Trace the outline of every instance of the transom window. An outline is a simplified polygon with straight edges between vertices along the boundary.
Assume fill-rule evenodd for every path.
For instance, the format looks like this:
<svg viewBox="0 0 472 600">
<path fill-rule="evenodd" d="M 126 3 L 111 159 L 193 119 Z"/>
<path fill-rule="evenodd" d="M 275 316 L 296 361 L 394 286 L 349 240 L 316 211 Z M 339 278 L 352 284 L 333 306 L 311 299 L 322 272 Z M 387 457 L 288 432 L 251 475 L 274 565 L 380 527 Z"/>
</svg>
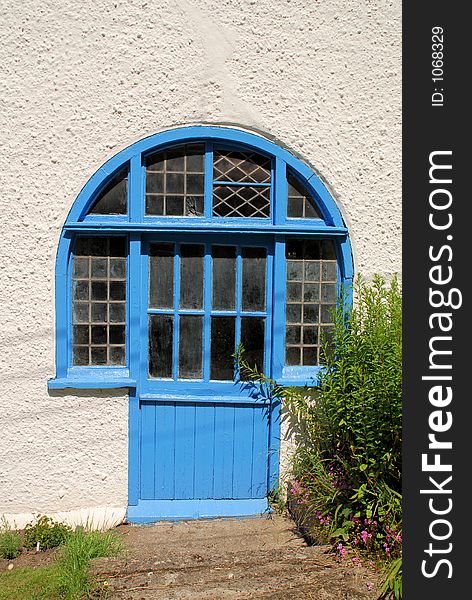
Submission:
<svg viewBox="0 0 472 600">
<path fill-rule="evenodd" d="M 139 142 L 113 158 L 91 178 L 71 210 L 59 247 L 56 279 L 57 317 L 57 376 L 49 386 L 107 387 L 139 386 L 143 389 L 185 389 L 191 386 L 234 385 L 239 376 L 233 356 L 240 342 L 245 348 L 247 361 L 282 383 L 303 384 L 316 381 L 321 359 L 320 345 L 332 335 L 333 315 L 342 284 L 348 287 L 352 279 L 352 261 L 347 231 L 331 195 L 313 171 L 291 153 L 257 135 L 222 127 L 192 127 L 166 132 Z"/>
</svg>

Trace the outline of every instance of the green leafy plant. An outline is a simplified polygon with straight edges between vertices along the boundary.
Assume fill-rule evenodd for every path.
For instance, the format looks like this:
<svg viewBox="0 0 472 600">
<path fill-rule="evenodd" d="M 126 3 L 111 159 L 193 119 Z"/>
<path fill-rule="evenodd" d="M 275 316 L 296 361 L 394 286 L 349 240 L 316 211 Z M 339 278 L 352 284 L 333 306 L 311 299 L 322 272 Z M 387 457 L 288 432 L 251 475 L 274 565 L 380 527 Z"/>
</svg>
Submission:
<svg viewBox="0 0 472 600">
<path fill-rule="evenodd" d="M 402 306 L 400 286 L 395 276 L 388 286 L 382 277 L 374 276 L 371 286 L 358 277 L 354 289 L 355 301 L 354 308 L 348 307 L 342 294 L 333 318 L 335 324 L 331 339 L 323 341 L 322 368 L 317 387 L 283 388 L 245 361 L 243 348 L 238 349 L 236 357 L 243 379 L 257 385 L 262 395 L 282 398 L 297 424 L 299 442 L 293 460 L 293 478 L 289 493 L 290 504 L 310 516 L 313 528 L 317 530 L 315 538 L 330 538 L 339 557 L 346 556 L 349 547 L 367 553 L 378 562 L 389 564 L 401 557 L 402 531 L 401 494 L 402 388 Z M 401 598 L 401 568 L 389 572 L 386 582 Z"/>
<path fill-rule="evenodd" d="M 0 521 L 0 558 L 9 559 L 13 559 L 20 555 L 21 548 L 21 538 L 19 533 L 11 529 L 4 515 Z"/>
<path fill-rule="evenodd" d="M 38 516 L 35 523 L 31 523 L 26 526 L 24 534 L 24 546 L 28 549 L 34 549 L 39 541 L 40 549 L 49 549 L 59 546 L 64 543 L 67 537 L 71 533 L 71 528 L 65 524 L 56 522 L 44 515 Z"/>
<path fill-rule="evenodd" d="M 395 600 L 400 600 L 402 597 L 402 559 L 400 556 L 390 564 L 380 591 L 381 594 L 380 599 L 392 598 Z"/>
</svg>

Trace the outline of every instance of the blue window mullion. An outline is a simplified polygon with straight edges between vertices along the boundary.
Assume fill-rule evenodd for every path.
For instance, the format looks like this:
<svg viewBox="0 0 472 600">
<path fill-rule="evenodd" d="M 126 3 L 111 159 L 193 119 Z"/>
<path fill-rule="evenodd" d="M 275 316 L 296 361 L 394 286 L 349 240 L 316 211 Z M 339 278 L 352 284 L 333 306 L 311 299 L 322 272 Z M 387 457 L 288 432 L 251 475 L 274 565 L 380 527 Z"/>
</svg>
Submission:
<svg viewBox="0 0 472 600">
<path fill-rule="evenodd" d="M 242 259 L 241 246 L 238 244 L 236 252 L 236 317 L 235 340 L 235 351 L 240 342 L 241 338 L 241 318 L 242 296 Z"/>
<path fill-rule="evenodd" d="M 149 373 L 149 319 L 148 308 L 149 300 L 149 243 L 142 241 L 142 249 L 139 259 L 141 266 L 142 277 L 140 287 L 141 291 L 140 318 L 139 328 L 140 332 L 140 338 L 142 342 L 140 357 L 140 365 L 141 381 L 147 381 Z"/>
<path fill-rule="evenodd" d="M 273 179 L 274 183 L 271 196 L 271 204 L 273 208 L 272 213 L 272 222 L 276 225 L 280 225 L 286 222 L 287 216 L 288 191 L 287 172 L 286 162 L 277 156 L 275 159 L 275 174 L 273 173 Z"/>
<path fill-rule="evenodd" d="M 140 223 L 143 222 L 144 215 L 145 193 L 145 169 L 142 162 L 141 154 L 140 153 L 133 156 L 130 162 L 128 198 L 128 218 L 130 222 Z"/>
<path fill-rule="evenodd" d="M 281 378 L 282 372 L 285 361 L 285 351 L 284 347 L 285 339 L 285 322 L 286 318 L 285 311 L 286 277 L 285 244 L 285 240 L 283 236 L 276 236 L 275 240 L 274 259 L 274 268 L 272 320 L 272 356 L 273 378 Z"/>
<path fill-rule="evenodd" d="M 212 294 L 212 266 L 211 247 L 209 244 L 205 244 L 204 267 L 204 320 L 203 343 L 203 378 L 205 382 L 210 381 L 210 358 L 211 336 L 211 316 Z"/>
<path fill-rule="evenodd" d="M 180 258 L 181 245 L 179 243 L 175 245 L 174 270 L 174 310 L 173 347 L 173 379 L 178 380 L 178 368 L 179 346 L 179 313 L 178 315 L 180 300 L 180 274 L 181 262 Z"/>
<path fill-rule="evenodd" d="M 205 218 L 210 219 L 212 218 L 213 204 L 213 144 L 207 143 L 205 147 L 204 174 L 204 214 Z"/>
<path fill-rule="evenodd" d="M 268 250 L 266 262 L 266 316 L 265 320 L 264 361 L 264 371 L 269 377 L 273 377 L 272 370 L 272 350 L 271 346 L 272 334 L 272 324 L 273 282 L 274 259 L 272 249 Z"/>
<path fill-rule="evenodd" d="M 272 184 L 268 183 L 245 182 L 237 181 L 226 181 L 214 180 L 213 183 L 214 185 L 218 185 L 238 187 L 261 187 L 270 188 Z"/>
</svg>

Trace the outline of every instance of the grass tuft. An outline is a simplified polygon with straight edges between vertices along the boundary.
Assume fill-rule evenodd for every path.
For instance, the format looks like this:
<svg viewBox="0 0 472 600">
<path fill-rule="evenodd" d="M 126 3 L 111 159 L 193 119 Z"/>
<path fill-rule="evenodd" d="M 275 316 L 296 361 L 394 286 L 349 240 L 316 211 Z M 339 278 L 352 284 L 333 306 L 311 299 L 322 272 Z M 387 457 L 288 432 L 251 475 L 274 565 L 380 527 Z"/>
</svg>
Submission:
<svg viewBox="0 0 472 600">
<path fill-rule="evenodd" d="M 2 517 L 0 524 L 0 558 L 9 559 L 13 559 L 20 555 L 21 548 L 21 538 L 19 533 L 11 529 L 7 522 L 5 517 Z"/>
<path fill-rule="evenodd" d="M 122 550 L 122 545 L 121 541 L 114 532 L 91 531 L 84 528 L 77 528 L 66 540 L 57 562 L 57 580 L 64 600 L 76 600 L 93 592 L 96 586 L 95 582 L 89 577 L 89 569 L 90 561 L 96 558 L 118 555 Z"/>
</svg>

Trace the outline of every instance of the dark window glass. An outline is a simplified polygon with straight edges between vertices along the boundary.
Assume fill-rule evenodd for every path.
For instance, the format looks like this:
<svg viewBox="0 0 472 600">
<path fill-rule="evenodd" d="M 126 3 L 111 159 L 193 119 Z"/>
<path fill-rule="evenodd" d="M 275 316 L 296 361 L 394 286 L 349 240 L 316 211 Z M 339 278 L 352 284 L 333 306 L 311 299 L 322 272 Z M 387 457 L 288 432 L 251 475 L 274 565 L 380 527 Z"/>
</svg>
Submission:
<svg viewBox="0 0 472 600">
<path fill-rule="evenodd" d="M 152 378 L 172 378 L 173 352 L 173 317 L 166 315 L 149 315 L 149 376 Z"/>
<path fill-rule="evenodd" d="M 151 244 L 149 248 L 149 307 L 154 308 L 172 308 L 174 303 L 174 244 L 163 243 L 161 244 Z"/>
<path fill-rule="evenodd" d="M 287 214 L 288 218 L 321 218 L 321 214 L 313 198 L 302 184 L 290 174 L 288 176 L 288 195 Z"/>
<path fill-rule="evenodd" d="M 213 289 L 212 294 L 212 308 L 215 310 L 231 310 L 235 309 L 236 297 L 236 248 L 225 246 L 212 246 L 212 285 Z"/>
<path fill-rule="evenodd" d="M 126 361 L 125 351 L 126 291 L 126 239 L 122 237 L 78 237 L 75 242 L 72 263 L 72 273 L 73 357 L 74 366 L 124 365 Z M 118 336 L 116 326 L 110 323 L 120 323 Z"/>
<path fill-rule="evenodd" d="M 321 332 L 324 330 L 331 331 L 325 326 L 333 324 L 333 311 L 336 305 L 337 283 L 337 266 L 334 245 L 331 241 L 303 240 L 289 240 L 286 245 L 287 271 L 286 296 L 286 364 L 290 366 L 301 365 L 319 365 L 322 340 Z"/>
<path fill-rule="evenodd" d="M 204 208 L 204 144 L 191 144 L 156 153 L 148 157 L 146 161 L 146 215 L 175 216 L 202 216 Z"/>
<path fill-rule="evenodd" d="M 90 209 L 89 214 L 108 215 L 123 215 L 127 214 L 128 193 L 128 167 L 115 175 L 99 194 Z"/>
<path fill-rule="evenodd" d="M 266 292 L 265 288 L 266 276 L 266 250 L 263 248 L 242 248 L 242 311 L 261 311 L 265 310 L 266 304 Z"/>
<path fill-rule="evenodd" d="M 233 355 L 235 351 L 235 317 L 211 317 L 211 349 L 210 378 L 214 380 L 233 380 L 234 376 L 234 359 Z"/>
<path fill-rule="evenodd" d="M 204 247 L 201 245 L 194 245 L 186 244 L 181 246 L 180 253 L 180 308 L 189 309 L 199 309 L 203 307 L 203 293 Z"/>
<path fill-rule="evenodd" d="M 203 318 L 199 316 L 186 316 L 180 316 L 179 333 L 179 378 L 190 379 L 197 379 L 202 378 L 202 351 L 203 329 Z"/>
<path fill-rule="evenodd" d="M 258 317 L 241 317 L 241 342 L 245 350 L 244 358 L 251 367 L 256 367 L 260 373 L 264 371 L 264 331 L 265 319 Z"/>
</svg>

